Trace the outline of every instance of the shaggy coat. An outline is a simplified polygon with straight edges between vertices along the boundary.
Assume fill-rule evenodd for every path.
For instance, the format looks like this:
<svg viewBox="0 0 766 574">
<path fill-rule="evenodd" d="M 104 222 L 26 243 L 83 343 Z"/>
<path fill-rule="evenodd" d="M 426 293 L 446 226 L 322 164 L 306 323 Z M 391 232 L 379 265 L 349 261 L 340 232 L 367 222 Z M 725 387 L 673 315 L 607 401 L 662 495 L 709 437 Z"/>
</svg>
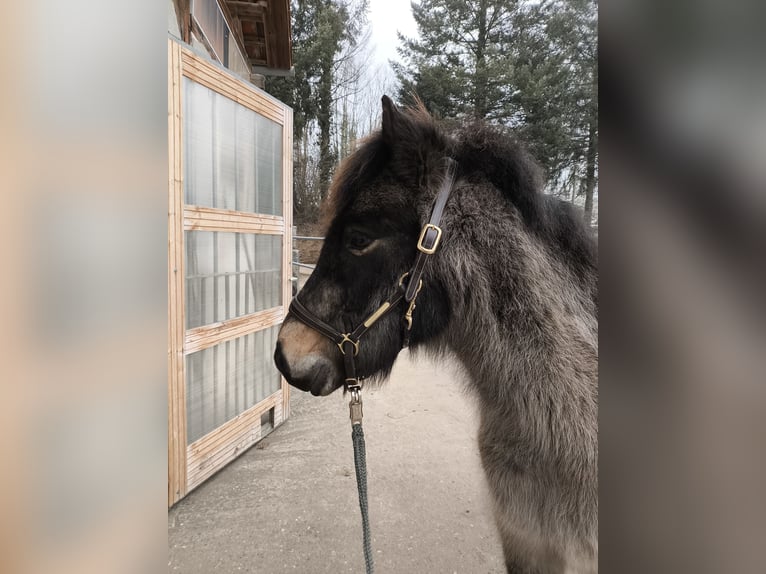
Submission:
<svg viewBox="0 0 766 574">
<path fill-rule="evenodd" d="M 384 95 L 382 131 L 374 134 L 340 167 L 326 205 L 329 227 L 317 267 L 298 297 L 316 315 L 342 331 L 358 324 L 388 298 L 400 277 L 414 263 L 418 232 L 428 220 L 448 156 L 457 163 L 456 179 L 441 223 L 445 233 L 438 251 L 429 262 L 413 319 L 411 348 L 456 356 L 464 367 L 480 405 L 479 450 L 491 491 L 508 573 L 586 573 L 597 572 L 597 318 L 598 299 L 596 246 L 570 204 L 542 195 L 538 167 L 512 139 L 483 124 L 472 124 L 448 135 L 422 108 L 400 112 Z M 343 364 L 336 346 L 288 314 L 280 333 L 274 360 L 291 384 L 319 396 L 343 386 Z M 400 311 L 386 316 L 364 336 L 357 361 L 359 372 L 380 381 L 389 374 L 403 341 Z"/>
</svg>

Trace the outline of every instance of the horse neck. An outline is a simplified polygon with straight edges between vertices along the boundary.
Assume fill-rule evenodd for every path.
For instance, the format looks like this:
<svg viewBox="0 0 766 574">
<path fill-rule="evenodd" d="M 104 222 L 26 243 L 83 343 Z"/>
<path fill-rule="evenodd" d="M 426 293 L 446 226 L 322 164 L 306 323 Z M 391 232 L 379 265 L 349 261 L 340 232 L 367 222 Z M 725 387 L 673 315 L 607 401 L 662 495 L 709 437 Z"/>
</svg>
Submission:
<svg viewBox="0 0 766 574">
<path fill-rule="evenodd" d="M 557 258 L 543 240 L 528 231 L 518 222 L 510 226 L 506 215 L 494 218 L 485 216 L 489 210 L 485 208 L 481 213 L 455 214 L 449 249 L 445 249 L 434 270 L 449 296 L 451 313 L 449 324 L 440 342 L 460 359 L 485 403 L 504 409 L 519 407 L 520 397 L 527 403 L 530 396 L 544 402 L 593 397 L 597 373 L 597 321 L 593 294 L 564 262 Z M 477 230 L 464 222 L 476 221 Z"/>
</svg>

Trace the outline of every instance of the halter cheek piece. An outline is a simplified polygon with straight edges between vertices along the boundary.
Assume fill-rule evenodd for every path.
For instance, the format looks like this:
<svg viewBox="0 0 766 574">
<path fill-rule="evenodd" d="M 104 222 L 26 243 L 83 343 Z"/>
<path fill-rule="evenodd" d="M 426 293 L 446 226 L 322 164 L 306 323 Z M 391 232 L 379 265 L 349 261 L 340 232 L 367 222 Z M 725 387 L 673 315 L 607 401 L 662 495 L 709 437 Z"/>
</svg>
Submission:
<svg viewBox="0 0 766 574">
<path fill-rule="evenodd" d="M 337 345 L 344 359 L 346 389 L 352 393 L 352 404 L 358 400 L 361 387 L 356 372 L 355 357 L 359 351 L 360 339 L 376 322 L 391 311 L 402 301 L 408 304 L 403 317 L 403 348 L 408 346 L 412 324 L 412 315 L 416 305 L 416 300 L 423 284 L 422 278 L 427 260 L 437 249 L 442 237 L 442 230 L 439 226 L 443 211 L 452 189 L 455 175 L 455 162 L 448 158 L 444 178 L 434 204 L 430 220 L 423 228 L 418 239 L 417 246 L 418 254 L 411 269 L 400 277 L 395 292 L 373 313 L 354 329 L 350 332 L 342 333 L 320 319 L 310 311 L 295 297 L 290 306 L 290 312 L 299 320 L 331 340 Z M 359 421 L 361 421 L 361 403 L 359 403 Z M 352 405 L 352 420 L 355 419 Z"/>
</svg>

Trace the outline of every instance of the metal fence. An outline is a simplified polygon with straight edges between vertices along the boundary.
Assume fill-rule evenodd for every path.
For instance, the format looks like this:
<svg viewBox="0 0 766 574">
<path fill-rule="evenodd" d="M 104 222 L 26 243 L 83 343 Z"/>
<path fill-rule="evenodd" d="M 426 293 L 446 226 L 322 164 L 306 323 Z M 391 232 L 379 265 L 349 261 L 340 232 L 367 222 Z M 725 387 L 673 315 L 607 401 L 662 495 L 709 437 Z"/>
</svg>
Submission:
<svg viewBox="0 0 766 574">
<path fill-rule="evenodd" d="M 323 241 L 325 237 L 309 236 L 301 236 L 297 234 L 297 228 L 293 226 L 292 266 L 293 297 L 299 291 L 315 267 L 315 265 L 301 262 L 299 249 L 297 249 L 295 240 Z"/>
</svg>

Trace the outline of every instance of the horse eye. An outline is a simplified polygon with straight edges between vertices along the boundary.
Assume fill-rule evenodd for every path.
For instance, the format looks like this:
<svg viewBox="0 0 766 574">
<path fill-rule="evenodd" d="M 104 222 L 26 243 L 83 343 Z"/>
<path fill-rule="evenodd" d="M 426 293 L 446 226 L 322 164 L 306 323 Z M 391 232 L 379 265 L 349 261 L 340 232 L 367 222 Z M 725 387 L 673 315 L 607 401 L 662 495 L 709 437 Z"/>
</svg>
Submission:
<svg viewBox="0 0 766 574">
<path fill-rule="evenodd" d="M 373 239 L 361 232 L 356 230 L 352 230 L 347 233 L 346 240 L 346 244 L 349 249 L 354 250 L 363 250 L 372 243 Z"/>
</svg>

